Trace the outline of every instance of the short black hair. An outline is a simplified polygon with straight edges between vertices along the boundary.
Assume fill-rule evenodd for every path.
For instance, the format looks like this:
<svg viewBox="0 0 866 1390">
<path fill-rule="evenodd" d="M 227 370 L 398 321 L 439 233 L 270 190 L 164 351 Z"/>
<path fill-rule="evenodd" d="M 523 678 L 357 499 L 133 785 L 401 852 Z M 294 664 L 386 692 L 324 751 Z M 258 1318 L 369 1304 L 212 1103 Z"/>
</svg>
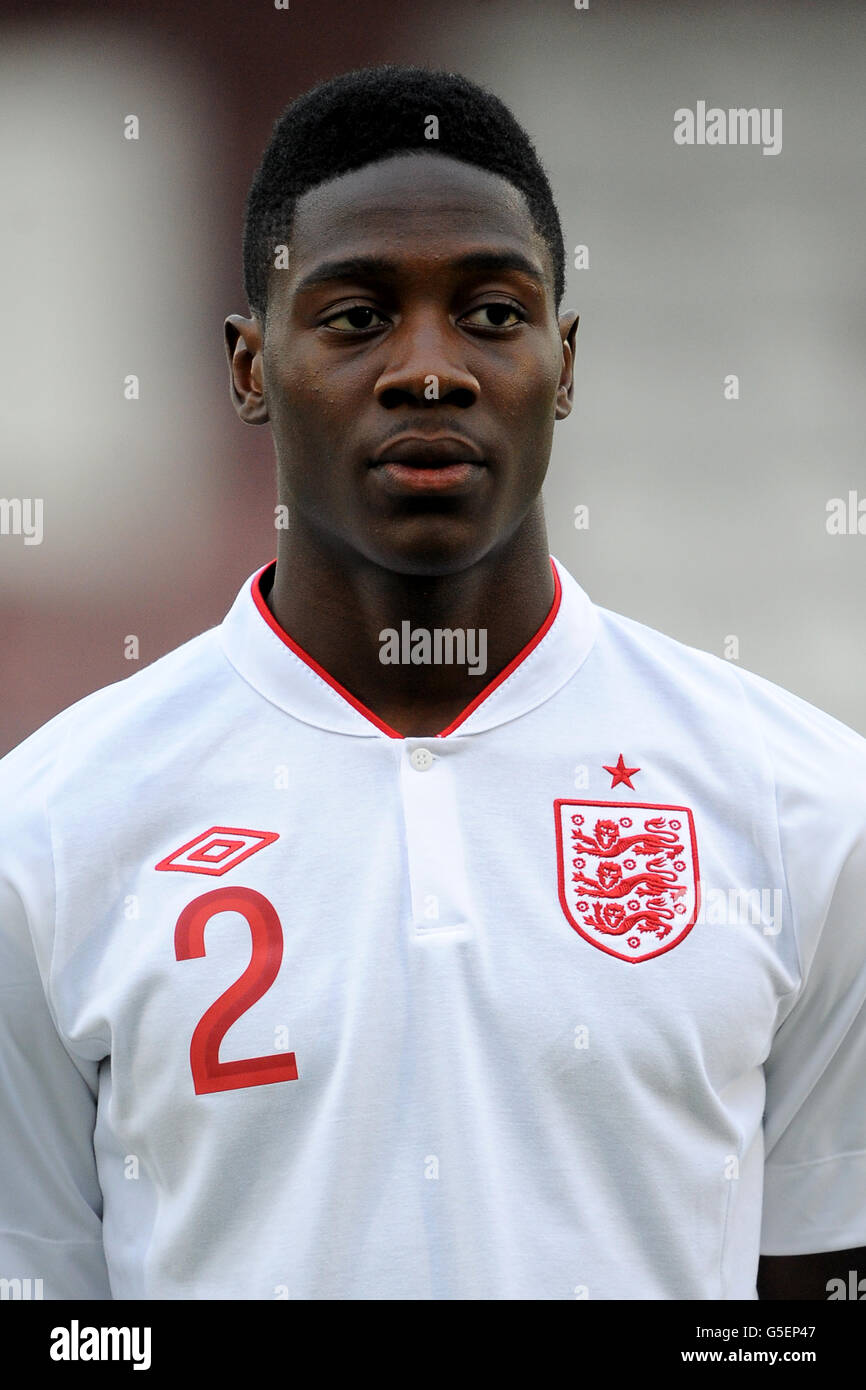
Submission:
<svg viewBox="0 0 866 1390">
<path fill-rule="evenodd" d="M 555 305 L 558 312 L 565 286 L 565 252 L 561 226 L 549 181 L 527 133 L 499 97 L 459 74 L 408 66 L 386 65 L 350 71 L 317 85 L 294 100 L 278 118 L 251 185 L 247 200 L 243 246 L 244 286 L 250 308 L 264 319 L 275 245 L 287 243 L 298 198 L 317 185 L 400 152 L 414 150 L 441 154 L 499 175 L 523 192 L 534 226 L 549 248 L 554 270 Z M 438 118 L 438 140 L 425 138 L 425 124 L 431 115 Z"/>
</svg>

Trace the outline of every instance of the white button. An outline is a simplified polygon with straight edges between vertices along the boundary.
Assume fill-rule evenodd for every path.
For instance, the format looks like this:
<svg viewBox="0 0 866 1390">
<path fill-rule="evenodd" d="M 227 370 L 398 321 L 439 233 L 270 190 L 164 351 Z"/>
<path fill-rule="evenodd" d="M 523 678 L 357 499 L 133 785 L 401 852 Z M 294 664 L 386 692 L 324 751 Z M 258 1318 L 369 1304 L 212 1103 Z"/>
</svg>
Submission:
<svg viewBox="0 0 866 1390">
<path fill-rule="evenodd" d="M 414 769 L 418 771 L 426 771 L 431 767 L 434 760 L 432 753 L 427 748 L 416 748 L 410 755 L 409 761 Z"/>
</svg>

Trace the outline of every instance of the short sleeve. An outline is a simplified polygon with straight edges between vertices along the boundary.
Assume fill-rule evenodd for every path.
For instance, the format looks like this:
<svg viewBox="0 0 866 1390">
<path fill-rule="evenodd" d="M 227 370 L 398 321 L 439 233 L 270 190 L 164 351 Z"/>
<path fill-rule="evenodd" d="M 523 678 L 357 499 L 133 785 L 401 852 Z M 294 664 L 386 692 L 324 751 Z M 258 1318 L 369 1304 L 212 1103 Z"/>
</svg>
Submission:
<svg viewBox="0 0 866 1390">
<path fill-rule="evenodd" d="M 793 932 L 800 982 L 776 1031 L 765 1066 L 766 1094 L 764 1121 L 765 1159 L 761 1254 L 780 1256 L 814 1253 L 866 1246 L 866 742 L 858 734 L 793 696 L 772 687 L 758 696 L 776 781 L 779 839 L 789 901 L 786 929 Z"/>
<path fill-rule="evenodd" d="M 38 735 L 0 761 L 0 1176 L 0 1277 L 24 1297 L 51 1299 L 109 1299 L 111 1295 L 102 1242 L 101 1199 L 93 1144 L 99 1064 L 73 1057 L 60 1037 L 45 988 L 46 951 L 52 931 L 53 899 L 50 838 L 39 808 L 41 776 Z"/>
</svg>

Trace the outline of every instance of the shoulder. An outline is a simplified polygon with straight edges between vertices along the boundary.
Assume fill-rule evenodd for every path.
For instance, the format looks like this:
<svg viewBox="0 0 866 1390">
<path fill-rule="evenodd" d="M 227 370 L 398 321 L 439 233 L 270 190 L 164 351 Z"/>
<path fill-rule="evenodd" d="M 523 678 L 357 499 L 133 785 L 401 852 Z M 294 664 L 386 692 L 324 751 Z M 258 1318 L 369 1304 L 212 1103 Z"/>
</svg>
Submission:
<svg viewBox="0 0 866 1390">
<path fill-rule="evenodd" d="M 866 737 L 799 696 L 736 663 L 688 645 L 625 616 L 599 608 L 602 639 L 630 669 L 631 676 L 642 679 L 670 702 L 670 708 L 688 719 L 690 709 L 714 716 L 721 741 L 736 720 L 745 721 L 755 738 L 759 740 L 778 779 L 813 787 L 816 792 L 829 788 L 846 789 L 866 815 Z"/>
<path fill-rule="evenodd" d="M 794 693 L 735 663 L 688 646 L 632 620 L 602 610 L 600 660 L 608 660 L 620 686 L 630 687 L 627 707 L 634 721 L 660 720 L 666 736 L 686 739 L 699 762 L 706 794 L 729 808 L 729 814 L 754 842 L 774 843 L 793 917 L 801 964 L 808 968 L 824 924 L 830 923 L 828 938 L 862 957 L 861 901 L 866 889 L 866 738 Z"/>
<path fill-rule="evenodd" d="M 72 704 L 0 758 L 0 840 L 12 824 L 19 825 L 28 809 L 43 808 L 57 791 L 72 782 L 79 782 L 91 798 L 97 797 L 100 779 L 133 760 L 143 769 L 143 759 L 157 758 L 181 725 L 191 723 L 218 693 L 222 682 L 231 681 L 231 669 L 223 656 L 218 637 L 219 628 L 212 628 L 123 679 L 95 691 Z"/>
</svg>

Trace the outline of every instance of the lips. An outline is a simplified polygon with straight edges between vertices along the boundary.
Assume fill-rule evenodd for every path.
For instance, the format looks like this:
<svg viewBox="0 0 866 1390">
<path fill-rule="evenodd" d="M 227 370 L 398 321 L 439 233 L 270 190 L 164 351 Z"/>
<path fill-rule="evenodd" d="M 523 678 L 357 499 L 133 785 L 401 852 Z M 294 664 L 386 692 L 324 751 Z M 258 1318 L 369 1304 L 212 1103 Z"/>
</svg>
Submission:
<svg viewBox="0 0 866 1390">
<path fill-rule="evenodd" d="M 385 491 L 393 496 L 446 495 L 457 499 L 474 491 L 488 475 L 487 465 L 478 444 L 459 434 L 428 434 L 406 431 L 387 440 L 375 451 L 371 463 L 371 475 Z"/>
<path fill-rule="evenodd" d="M 399 434 L 380 445 L 373 456 L 373 463 L 406 463 L 419 468 L 434 468 L 450 463 L 483 463 L 484 457 L 477 444 L 461 434 L 407 434 Z"/>
</svg>

